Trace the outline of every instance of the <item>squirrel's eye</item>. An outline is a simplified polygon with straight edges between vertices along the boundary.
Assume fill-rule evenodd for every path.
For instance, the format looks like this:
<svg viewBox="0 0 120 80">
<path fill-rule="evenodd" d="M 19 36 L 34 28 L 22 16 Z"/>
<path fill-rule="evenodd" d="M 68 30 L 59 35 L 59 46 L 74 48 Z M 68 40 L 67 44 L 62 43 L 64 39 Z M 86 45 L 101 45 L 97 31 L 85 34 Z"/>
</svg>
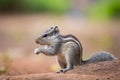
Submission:
<svg viewBox="0 0 120 80">
<path fill-rule="evenodd" d="M 44 35 L 43 36 L 43 37 L 47 37 L 49 35 L 46 34 Z"/>
<path fill-rule="evenodd" d="M 55 33 L 59 32 L 55 30 Z"/>
</svg>

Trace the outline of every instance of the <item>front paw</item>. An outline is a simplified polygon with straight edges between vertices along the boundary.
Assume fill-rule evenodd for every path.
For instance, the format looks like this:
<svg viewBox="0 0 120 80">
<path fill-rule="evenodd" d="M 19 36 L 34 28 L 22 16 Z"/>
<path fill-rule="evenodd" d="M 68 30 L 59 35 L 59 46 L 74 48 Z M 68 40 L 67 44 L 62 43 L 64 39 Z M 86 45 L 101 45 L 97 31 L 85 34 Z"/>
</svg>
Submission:
<svg viewBox="0 0 120 80">
<path fill-rule="evenodd" d="M 39 49 L 41 48 L 36 48 L 34 51 L 35 54 L 39 54 L 41 50 Z"/>
</svg>

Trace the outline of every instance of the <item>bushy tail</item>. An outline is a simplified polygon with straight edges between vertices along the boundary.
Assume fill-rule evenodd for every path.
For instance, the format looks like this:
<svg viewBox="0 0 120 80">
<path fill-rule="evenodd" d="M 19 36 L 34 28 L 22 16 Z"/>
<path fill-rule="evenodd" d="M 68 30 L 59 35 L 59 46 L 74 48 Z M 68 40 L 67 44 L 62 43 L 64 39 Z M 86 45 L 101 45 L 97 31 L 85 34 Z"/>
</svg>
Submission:
<svg viewBox="0 0 120 80">
<path fill-rule="evenodd" d="M 86 63 L 92 63 L 104 61 L 109 61 L 117 59 L 114 55 L 110 54 L 109 52 L 101 51 L 102 52 L 98 52 L 94 54 L 88 59 L 83 62 Z"/>
</svg>

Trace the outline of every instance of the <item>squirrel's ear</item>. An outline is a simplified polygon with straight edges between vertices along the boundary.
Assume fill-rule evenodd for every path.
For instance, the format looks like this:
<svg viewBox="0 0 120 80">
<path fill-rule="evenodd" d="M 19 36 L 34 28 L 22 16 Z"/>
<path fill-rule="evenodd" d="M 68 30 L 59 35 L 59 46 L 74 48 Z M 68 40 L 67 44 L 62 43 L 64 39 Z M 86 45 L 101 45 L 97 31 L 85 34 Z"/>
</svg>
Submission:
<svg viewBox="0 0 120 80">
<path fill-rule="evenodd" d="M 55 26 L 54 28 L 54 32 L 57 33 L 59 33 L 59 29 L 58 26 Z"/>
<path fill-rule="evenodd" d="M 58 28 L 58 26 L 55 26 L 55 28 Z"/>
</svg>

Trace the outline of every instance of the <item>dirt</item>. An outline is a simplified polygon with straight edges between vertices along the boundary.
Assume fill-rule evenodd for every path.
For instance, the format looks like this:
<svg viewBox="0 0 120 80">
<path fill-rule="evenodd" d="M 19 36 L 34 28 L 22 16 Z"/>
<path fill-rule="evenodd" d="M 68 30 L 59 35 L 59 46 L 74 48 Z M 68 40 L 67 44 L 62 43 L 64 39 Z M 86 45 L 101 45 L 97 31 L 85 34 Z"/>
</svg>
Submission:
<svg viewBox="0 0 120 80">
<path fill-rule="evenodd" d="M 100 62 L 98 63 L 86 64 L 79 66 L 74 67 L 74 69 L 69 71 L 65 73 L 62 73 L 58 74 L 54 72 L 55 73 L 47 73 L 33 74 L 17 75 L 9 76 L 11 75 L 4 75 L 0 77 L 0 80 L 120 80 L 120 59 L 116 59 L 118 60 L 110 61 Z"/>
</svg>

